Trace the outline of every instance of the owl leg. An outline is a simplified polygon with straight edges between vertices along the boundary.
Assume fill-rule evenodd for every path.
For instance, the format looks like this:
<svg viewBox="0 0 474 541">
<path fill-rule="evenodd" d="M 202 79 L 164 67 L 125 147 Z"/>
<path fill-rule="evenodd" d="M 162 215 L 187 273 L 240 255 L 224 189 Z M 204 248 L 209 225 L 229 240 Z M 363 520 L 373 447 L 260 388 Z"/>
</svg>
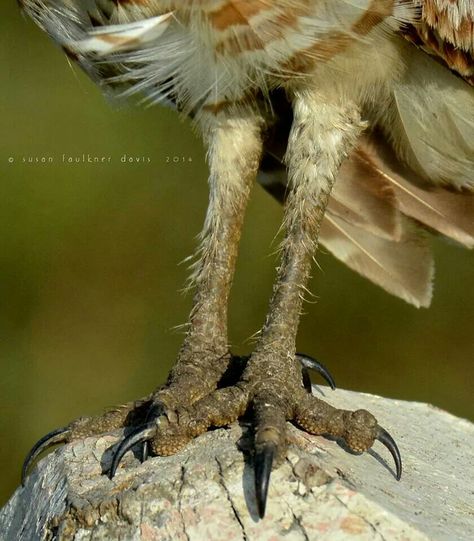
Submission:
<svg viewBox="0 0 474 541">
<path fill-rule="evenodd" d="M 301 93 L 294 97 L 294 122 L 290 136 L 287 154 L 290 188 L 285 214 L 286 233 L 278 275 L 266 322 L 254 352 L 235 374 L 233 380 L 221 381 L 222 386 L 187 407 L 177 406 L 173 419 L 158 406 L 146 423 L 127 436 L 117 448 L 110 471 L 111 476 L 115 475 L 122 456 L 134 445 L 145 440 L 155 454 L 165 455 L 176 453 L 192 439 L 212 427 L 224 426 L 234 421 L 250 408 L 255 417 L 255 481 L 257 509 L 260 516 L 264 515 L 272 465 L 284 457 L 286 440 L 286 421 L 292 421 L 313 434 L 325 434 L 345 439 L 347 446 L 354 451 L 361 452 L 370 448 L 376 439 L 380 441 L 388 448 L 395 461 L 398 478 L 401 473 L 401 458 L 395 442 L 370 413 L 364 410 L 353 412 L 334 408 L 306 392 L 307 378 L 301 372 L 301 362 L 295 353 L 296 336 L 305 289 L 309 276 L 320 227 L 333 183 L 342 160 L 351 151 L 363 127 L 356 107 L 344 107 L 323 103 L 311 94 Z"/>
<path fill-rule="evenodd" d="M 397 476 L 400 472 L 401 464 L 396 446 L 370 413 L 363 411 L 352 412 L 335 409 L 304 391 L 299 365 L 295 360 L 296 337 L 304 295 L 317 245 L 319 231 L 331 190 L 341 163 L 353 148 L 364 126 L 356 106 L 342 106 L 320 98 L 312 92 L 299 92 L 294 96 L 293 105 L 294 119 L 290 134 L 286 156 L 290 192 L 287 199 L 284 223 L 286 232 L 277 280 L 266 321 L 256 348 L 243 375 L 243 380 L 249 389 L 255 415 L 256 430 L 255 443 L 255 473 L 257 501 L 260 515 L 264 514 L 272 462 L 282 458 L 285 453 L 286 421 L 293 421 L 313 434 L 325 434 L 345 438 L 348 448 L 360 452 L 369 449 L 377 438 L 383 441 L 396 458 Z"/>
<path fill-rule="evenodd" d="M 124 454 L 136 444 L 141 443 L 145 456 L 149 448 L 154 454 L 167 455 L 176 453 L 190 440 L 212 427 L 224 426 L 234 421 L 250 408 L 255 415 L 255 473 L 257 505 L 260 517 L 264 515 L 272 464 L 284 456 L 286 421 L 293 421 L 311 433 L 343 437 L 354 452 L 368 450 L 376 439 L 385 444 L 394 457 L 399 478 L 401 471 L 400 455 L 394 441 L 370 413 L 363 410 L 353 412 L 335 409 L 306 392 L 307 378 L 295 352 L 296 336 L 305 289 L 309 276 L 320 227 L 333 183 L 342 160 L 350 152 L 363 128 L 357 108 L 331 105 L 310 93 L 296 93 L 294 99 L 294 121 L 289 140 L 287 158 L 290 186 L 284 221 L 286 233 L 278 275 L 266 322 L 252 357 L 240 363 L 228 353 L 226 334 L 227 303 L 245 207 L 258 164 L 261 149 L 258 123 L 226 118 L 222 130 L 218 127 L 209 141 L 211 174 L 211 199 L 199 268 L 195 277 L 197 291 L 188 334 L 176 365 L 171 372 L 168 383 L 139 404 L 139 410 L 146 413 L 115 449 L 109 475 L 114 475 Z M 87 419 L 50 434 L 54 442 L 92 432 Z M 136 415 L 137 409 L 136 404 L 115 415 L 114 419 Z M 103 423 L 92 422 L 92 429 L 99 425 L 103 429 Z M 241 132 L 242 122 L 250 129 Z"/>
<path fill-rule="evenodd" d="M 226 115 L 211 117 L 204 130 L 209 148 L 210 182 L 210 199 L 198 263 L 194 278 L 196 290 L 187 336 L 166 384 L 147 397 L 112 408 L 98 416 L 77 418 L 67 426 L 50 432 L 35 444 L 24 461 L 22 475 L 23 483 L 30 466 L 43 451 L 54 445 L 123 428 L 129 433 L 134 427 L 146 425 L 147 421 L 165 415 L 171 423 L 177 419 L 177 410 L 188 407 L 209 395 L 218 386 L 231 385 L 241 373 L 248 360 L 232 357 L 228 349 L 227 334 L 227 306 L 245 209 L 260 159 L 261 147 L 260 130 L 262 121 L 258 118 L 232 120 Z M 311 385 L 307 369 L 312 369 L 320 373 L 333 388 L 334 382 L 329 372 L 321 363 L 306 356 L 301 356 L 301 370 L 307 386 Z M 164 438 L 161 451 L 176 448 L 172 438 Z"/>
<path fill-rule="evenodd" d="M 214 114 L 203 115 L 201 126 L 208 149 L 210 198 L 197 262 L 192 279 L 195 287 L 195 295 L 187 333 L 176 362 L 170 373 L 166 384 L 147 397 L 112 409 L 98 416 L 81 418 L 74 421 L 67 427 L 53 431 L 38 442 L 30 452 L 23 466 L 23 477 L 38 454 L 51 445 L 99 434 L 123 427 L 131 427 L 142 424 L 150 417 L 154 418 L 159 414 L 166 414 L 171 422 L 176 419 L 176 408 L 188 407 L 213 391 L 228 369 L 232 358 L 229 350 L 227 334 L 227 307 L 245 211 L 252 187 L 255 181 L 262 150 L 261 132 L 263 120 L 255 115 L 243 116 L 233 116 L 225 111 Z"/>
</svg>

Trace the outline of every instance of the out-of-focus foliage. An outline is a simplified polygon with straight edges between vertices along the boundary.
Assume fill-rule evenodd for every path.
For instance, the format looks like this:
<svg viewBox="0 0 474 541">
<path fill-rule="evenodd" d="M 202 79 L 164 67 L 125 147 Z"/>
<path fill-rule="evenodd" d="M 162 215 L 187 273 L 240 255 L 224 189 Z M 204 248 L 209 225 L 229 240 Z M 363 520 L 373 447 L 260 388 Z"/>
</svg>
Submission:
<svg viewBox="0 0 474 541">
<path fill-rule="evenodd" d="M 206 171 L 203 148 L 187 124 L 180 122 L 171 110 L 110 106 L 84 75 L 70 67 L 64 57 L 31 22 L 22 19 L 13 2 L 2 7 L 3 28 L 0 37 L 0 121 L 0 356 L 1 498 L 4 502 L 18 482 L 21 461 L 30 446 L 44 433 L 80 415 L 99 412 L 102 408 L 142 396 L 163 381 L 176 355 L 183 334 L 172 328 L 185 322 L 192 298 L 179 294 L 187 274 L 186 265 L 177 264 L 194 251 L 207 202 Z M 473 333 L 474 321 L 473 254 L 435 240 L 438 271 L 434 303 L 430 310 L 417 311 L 359 278 L 327 255 L 320 254 L 311 287 L 318 301 L 307 306 L 298 341 L 299 350 L 319 356 L 331 369 L 339 386 L 405 399 L 431 402 L 460 416 L 473 417 Z M 250 338 L 263 322 L 276 264 L 274 237 L 283 214 L 279 206 L 257 186 L 249 209 L 232 299 L 230 333 L 235 352 L 248 352 L 252 346 Z M 87 155 L 112 158 L 104 164 L 63 164 L 63 157 Z M 53 164 L 22 163 L 23 157 L 53 157 Z M 121 163 L 122 155 L 141 159 L 136 163 Z"/>
</svg>

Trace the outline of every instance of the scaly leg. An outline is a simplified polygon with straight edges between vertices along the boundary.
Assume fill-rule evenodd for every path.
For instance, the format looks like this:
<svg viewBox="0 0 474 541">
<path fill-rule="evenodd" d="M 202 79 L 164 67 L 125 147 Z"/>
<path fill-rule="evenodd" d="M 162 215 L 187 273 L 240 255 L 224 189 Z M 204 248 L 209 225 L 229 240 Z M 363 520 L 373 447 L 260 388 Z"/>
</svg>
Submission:
<svg viewBox="0 0 474 541">
<path fill-rule="evenodd" d="M 332 104 L 312 92 L 296 92 L 294 98 L 294 121 L 290 135 L 287 154 L 290 188 L 285 214 L 286 233 L 278 275 L 267 319 L 253 355 L 230 380 L 224 376 L 233 363 L 226 342 L 226 308 L 245 206 L 252 181 L 256 173 L 261 146 L 256 121 L 226 119 L 223 130 L 217 129 L 210 141 L 211 200 L 200 266 L 196 276 L 197 291 L 190 329 L 176 366 L 171 374 L 167 385 L 148 398 L 148 412 L 143 423 L 127 435 L 118 446 L 112 461 L 110 475 L 114 476 L 123 455 L 136 443 L 146 442 L 154 453 L 164 455 L 176 453 L 190 440 L 213 426 L 224 426 L 234 421 L 251 406 L 255 415 L 255 473 L 257 502 L 260 516 L 264 515 L 270 474 L 273 462 L 284 456 L 286 421 L 292 420 L 309 432 L 344 438 L 350 449 L 360 452 L 366 451 L 377 438 L 388 447 L 395 460 L 398 479 L 401 473 L 400 454 L 394 441 L 369 412 L 338 410 L 307 393 L 295 351 L 296 337 L 305 288 L 308 281 L 320 226 L 334 181 L 341 163 L 354 146 L 363 126 L 356 105 Z M 73 423 L 67 430 L 72 437 L 83 435 L 81 423 Z M 221 386 L 225 378 L 227 386 Z M 92 420 L 94 430 L 97 423 Z M 90 430 L 87 419 L 85 425 Z"/>
<path fill-rule="evenodd" d="M 255 416 L 256 431 L 255 444 L 255 474 L 257 503 L 260 516 L 264 515 L 270 474 L 273 462 L 284 456 L 286 421 L 291 420 L 310 432 L 344 438 L 350 449 L 359 452 L 367 450 L 377 438 L 388 448 L 395 460 L 398 478 L 401 473 L 401 461 L 398 449 L 394 441 L 369 412 L 362 410 L 353 412 L 334 408 L 307 393 L 295 353 L 295 341 L 305 288 L 310 272 L 312 258 L 315 252 L 319 229 L 334 180 L 341 162 L 353 147 L 363 127 L 356 106 L 329 105 L 311 93 L 297 93 L 294 100 L 294 121 L 289 140 L 287 156 L 291 191 L 288 198 L 285 214 L 286 237 L 283 246 L 281 263 L 267 319 L 255 351 L 235 383 L 218 389 L 187 407 L 178 407 L 176 416 L 171 422 L 169 416 L 159 415 L 129 435 L 118 447 L 112 463 L 111 476 L 115 472 L 124 453 L 137 442 L 148 441 L 156 454 L 170 454 L 178 451 L 191 439 L 206 431 L 210 426 L 224 426 L 234 421 L 252 405 Z"/>
<path fill-rule="evenodd" d="M 228 369 L 231 358 L 228 345 L 227 328 L 227 306 L 235 265 L 244 216 L 251 189 L 256 177 L 262 150 L 261 130 L 263 122 L 261 118 L 255 115 L 233 117 L 224 112 L 202 118 L 202 130 L 208 149 L 210 199 L 202 235 L 198 261 L 194 271 L 195 293 L 188 331 L 176 363 L 170 373 L 167 383 L 145 398 L 114 408 L 96 417 L 79 418 L 63 429 L 56 430 L 43 438 L 33 447 L 23 465 L 23 479 L 29 466 L 39 453 L 50 445 L 99 434 L 123 427 L 140 425 L 149 417 L 153 418 L 165 412 L 172 421 L 176 416 L 174 412 L 177 407 L 189 406 L 215 389 L 219 381 Z"/>
<path fill-rule="evenodd" d="M 379 426 L 371 414 L 363 410 L 353 412 L 336 409 L 303 391 L 298 365 L 295 361 L 295 342 L 304 293 L 309 277 L 320 226 L 334 181 L 341 162 L 352 149 L 363 128 L 357 106 L 332 104 L 311 92 L 296 93 L 294 100 L 294 120 L 290 135 L 286 157 L 291 191 L 288 197 L 285 213 L 286 236 L 284 241 L 278 277 L 266 322 L 259 342 L 243 377 L 249 388 L 256 417 L 255 466 L 257 500 L 260 516 L 264 514 L 271 468 L 274 458 L 280 459 L 285 453 L 285 424 L 290 419 L 312 434 L 324 434 L 344 438 L 349 448 L 358 452 L 366 451 L 377 438 L 388 447 L 395 459 L 398 478 L 401 472 L 401 462 L 397 447 L 386 431 Z"/>
</svg>

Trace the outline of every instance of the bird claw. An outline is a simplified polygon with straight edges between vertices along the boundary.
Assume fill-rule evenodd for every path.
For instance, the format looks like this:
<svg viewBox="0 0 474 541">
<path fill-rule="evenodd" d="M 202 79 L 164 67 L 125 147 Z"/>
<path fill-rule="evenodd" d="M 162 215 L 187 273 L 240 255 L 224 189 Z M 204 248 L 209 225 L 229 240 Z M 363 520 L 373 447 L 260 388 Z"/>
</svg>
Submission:
<svg viewBox="0 0 474 541">
<path fill-rule="evenodd" d="M 256 499 L 258 514 L 260 518 L 264 518 L 266 506 L 269 485 L 273 462 L 276 452 L 276 447 L 273 443 L 268 443 L 255 453 L 255 483 Z"/>
<path fill-rule="evenodd" d="M 142 463 L 146 462 L 147 458 L 148 459 L 150 451 L 150 447 L 148 441 L 148 440 L 144 441 L 143 442 L 141 451 L 141 455 L 140 459 Z"/>
<path fill-rule="evenodd" d="M 269 484 L 273 461 L 276 453 L 276 447 L 273 443 L 268 443 L 263 446 L 261 450 L 257 451 L 255 457 L 255 485 L 257 508 L 259 517 L 264 518 L 268 493 Z M 396 479 L 400 481 L 402 473 L 402 462 L 399 449 L 391 435 L 382 427 L 378 425 L 375 439 L 381 442 L 390 452 L 394 460 L 396 468 Z"/>
<path fill-rule="evenodd" d="M 312 384 L 308 368 L 307 368 L 303 366 L 301 368 L 303 386 L 308 393 L 312 395 Z"/>
<path fill-rule="evenodd" d="M 402 461 L 400 452 L 397 445 L 394 440 L 392 436 L 382 427 L 378 426 L 376 435 L 375 439 L 382 443 L 390 452 L 394 460 L 396 468 L 396 478 L 398 481 L 401 479 L 402 471 Z"/>
<path fill-rule="evenodd" d="M 21 478 L 21 483 L 24 487 L 28 472 L 31 465 L 41 453 L 50 447 L 57 444 L 66 443 L 70 434 L 70 431 L 68 427 L 61 427 L 50 432 L 37 441 L 35 445 L 31 449 L 25 459 L 22 467 Z"/>
<path fill-rule="evenodd" d="M 107 475 L 111 480 L 115 475 L 122 459 L 127 452 L 137 444 L 141 444 L 140 451 L 142 462 L 147 459 L 151 450 L 164 433 L 161 434 L 162 429 L 173 423 L 173 416 L 169 417 L 163 404 L 155 402 L 149 409 L 141 424 L 132 429 L 114 449 L 110 468 Z M 254 459 L 256 501 L 259 518 L 263 518 L 265 514 L 271 471 L 279 446 L 273 441 L 266 441 L 258 444 Z M 53 431 L 41 438 L 33 447 L 26 458 L 22 470 L 22 484 L 24 484 L 30 466 L 43 451 L 53 445 L 70 441 L 76 434 L 71 425 Z M 334 380 L 325 366 L 314 358 L 303 354 L 297 354 L 296 357 L 301 365 L 303 385 L 311 393 L 311 382 L 309 376 L 309 370 L 318 371 L 334 391 L 335 387 Z M 402 462 L 399 450 L 393 438 L 384 428 L 376 425 L 374 439 L 380 441 L 388 450 L 391 454 L 395 463 L 397 481 L 400 480 L 402 472 Z M 241 373 L 249 358 L 237 358 L 242 366 L 237 371 Z"/>
<path fill-rule="evenodd" d="M 305 354 L 297 353 L 296 357 L 302 366 L 303 383 L 308 392 L 311 392 L 311 383 L 308 371 L 311 370 L 318 372 L 325 380 L 328 383 L 332 390 L 336 390 L 336 385 L 334 379 L 329 371 L 326 366 L 314 358 L 310 356 Z"/>
<path fill-rule="evenodd" d="M 157 429 L 157 425 L 155 421 L 151 421 L 134 429 L 126 436 L 123 439 L 118 445 L 113 453 L 111 465 L 108 475 L 111 480 L 114 477 L 118 467 L 124 455 L 134 446 L 139 443 L 142 443 L 142 462 L 148 457 L 148 447 L 149 449 L 148 441 L 155 436 Z"/>
<path fill-rule="evenodd" d="M 148 411 L 145 420 L 145 426 L 153 423 L 152 419 L 157 419 L 164 415 L 166 415 L 166 411 L 164 407 L 161 403 L 154 403 Z M 140 458 L 142 463 L 143 463 L 148 459 L 150 452 L 149 438 L 143 440 L 141 450 L 141 454 Z M 144 425 L 140 425 L 141 427 Z"/>
</svg>

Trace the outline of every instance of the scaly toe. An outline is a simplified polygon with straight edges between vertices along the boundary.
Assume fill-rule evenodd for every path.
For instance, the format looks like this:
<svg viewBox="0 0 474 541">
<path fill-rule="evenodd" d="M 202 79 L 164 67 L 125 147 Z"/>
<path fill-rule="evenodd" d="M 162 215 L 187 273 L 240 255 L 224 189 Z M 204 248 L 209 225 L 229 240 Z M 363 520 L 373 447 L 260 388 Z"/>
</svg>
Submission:
<svg viewBox="0 0 474 541">
<path fill-rule="evenodd" d="M 376 439 L 380 441 L 390 452 L 395 463 L 396 471 L 396 479 L 400 479 L 402 472 L 402 463 L 400 451 L 391 435 L 377 423 L 376 418 L 369 412 L 365 410 L 350 411 L 336 409 L 318 398 L 303 393 L 296 408 L 294 421 L 302 428 L 312 434 L 319 435 L 326 435 L 343 439 L 351 451 L 361 453 L 371 448 Z"/>
<path fill-rule="evenodd" d="M 128 426 L 136 424 L 142 424 L 145 418 L 146 411 L 149 407 L 150 401 L 149 396 L 143 399 L 110 409 L 103 414 L 95 417 L 81 417 L 71 422 L 68 426 L 56 429 L 42 437 L 33 447 L 27 456 L 23 464 L 22 471 L 22 484 L 24 485 L 30 468 L 34 462 L 42 452 L 54 445 L 61 444 L 66 444 L 75 440 L 97 435 Z"/>
<path fill-rule="evenodd" d="M 353 452 L 360 453 L 364 452 L 370 448 L 374 443 L 377 432 L 377 421 L 375 417 L 366 410 L 358 410 L 354 411 L 348 411 L 344 416 L 344 427 L 345 431 L 343 436 L 348 446 Z"/>
</svg>

